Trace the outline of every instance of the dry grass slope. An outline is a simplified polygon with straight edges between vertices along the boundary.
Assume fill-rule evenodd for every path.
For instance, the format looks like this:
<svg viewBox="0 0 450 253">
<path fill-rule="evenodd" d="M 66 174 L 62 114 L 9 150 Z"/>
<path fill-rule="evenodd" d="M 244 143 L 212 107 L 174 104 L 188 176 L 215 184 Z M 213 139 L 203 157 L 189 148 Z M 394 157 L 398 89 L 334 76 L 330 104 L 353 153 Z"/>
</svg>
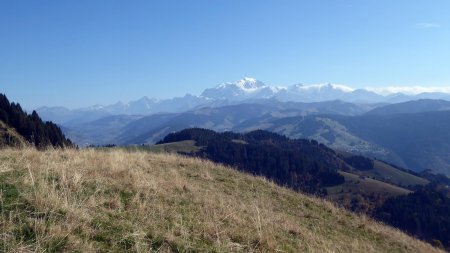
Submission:
<svg viewBox="0 0 450 253">
<path fill-rule="evenodd" d="M 1 251 L 8 252 L 153 252 L 364 252 L 437 252 L 439 251 L 394 229 L 382 225 L 362 216 L 358 216 L 337 208 L 328 202 L 305 196 L 257 178 L 205 161 L 172 155 L 118 150 L 107 151 L 83 150 L 56 150 L 40 151 L 27 149 L 23 150 L 0 150 Z"/>
</svg>

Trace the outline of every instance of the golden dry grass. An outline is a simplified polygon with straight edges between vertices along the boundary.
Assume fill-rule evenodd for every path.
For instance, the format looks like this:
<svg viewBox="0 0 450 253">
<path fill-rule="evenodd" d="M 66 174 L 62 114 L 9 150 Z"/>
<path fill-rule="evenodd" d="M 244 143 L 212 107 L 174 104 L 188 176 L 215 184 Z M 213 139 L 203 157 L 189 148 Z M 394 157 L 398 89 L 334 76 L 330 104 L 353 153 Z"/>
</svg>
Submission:
<svg viewBox="0 0 450 253">
<path fill-rule="evenodd" d="M 168 154 L 157 154 L 116 150 L 105 151 L 93 150 L 58 150 L 38 151 L 31 149 L 17 150 L 0 150 L 1 251 L 10 252 L 168 252 L 395 252 L 439 252 L 429 245 L 414 239 L 396 230 L 377 223 L 363 216 L 358 216 L 337 208 L 328 202 L 303 195 L 275 185 L 261 178 L 257 178 L 205 161 Z"/>
</svg>

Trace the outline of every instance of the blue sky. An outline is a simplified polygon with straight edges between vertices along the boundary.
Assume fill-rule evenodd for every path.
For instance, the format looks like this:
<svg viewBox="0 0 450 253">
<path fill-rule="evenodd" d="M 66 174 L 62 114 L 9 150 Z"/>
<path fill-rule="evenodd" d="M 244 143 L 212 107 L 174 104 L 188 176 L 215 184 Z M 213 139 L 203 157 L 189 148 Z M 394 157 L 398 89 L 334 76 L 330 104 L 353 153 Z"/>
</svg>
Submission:
<svg viewBox="0 0 450 253">
<path fill-rule="evenodd" d="M 6 1 L 0 1 L 0 91 L 29 108 L 45 105 L 62 105 L 70 108 L 138 99 L 143 96 L 162 98 L 181 96 L 186 93 L 199 94 L 204 89 L 222 82 L 237 80 L 249 75 L 272 85 L 303 83 L 336 82 L 354 87 L 405 86 L 409 85 L 434 86 L 450 86 L 450 0 L 395 0 L 361 0 L 355 1 L 333 0 L 290 1 L 286 0 L 268 1 L 264 0 L 246 1 L 242 0 L 142 1 L 84 0 L 76 1 Z"/>
</svg>

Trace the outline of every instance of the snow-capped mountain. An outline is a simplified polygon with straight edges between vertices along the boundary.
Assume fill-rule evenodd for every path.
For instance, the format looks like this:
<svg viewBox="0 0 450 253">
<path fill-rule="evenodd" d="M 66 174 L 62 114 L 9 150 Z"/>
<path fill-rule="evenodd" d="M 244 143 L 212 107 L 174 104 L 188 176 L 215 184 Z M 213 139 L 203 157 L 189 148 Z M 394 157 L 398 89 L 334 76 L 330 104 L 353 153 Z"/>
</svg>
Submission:
<svg viewBox="0 0 450 253">
<path fill-rule="evenodd" d="M 240 101 L 250 99 L 261 99 L 270 98 L 274 96 L 281 88 L 269 86 L 258 80 L 251 78 L 247 77 L 243 79 L 236 82 L 229 82 L 220 84 L 214 88 L 206 89 L 200 96 L 212 100 L 217 100 Z"/>
<path fill-rule="evenodd" d="M 269 99 L 284 102 L 320 102 L 334 100 L 339 100 L 356 103 L 385 103 L 402 102 L 422 98 L 434 98 L 450 100 L 450 94 L 441 92 L 432 92 L 416 94 L 415 95 L 400 93 L 382 95 L 368 89 L 354 89 L 345 85 L 328 83 L 324 84 L 314 84 L 310 85 L 298 84 L 282 87 L 270 86 L 254 78 L 246 77 L 239 81 L 222 83 L 213 88 L 206 89 L 198 96 L 188 94 L 183 97 L 178 97 L 161 100 L 153 98 L 144 97 L 138 100 L 127 103 L 120 102 L 110 105 L 97 105 L 85 108 L 71 110 L 61 107 L 43 107 L 37 109 L 38 113 L 46 120 L 50 120 L 60 124 L 67 125 L 78 124 L 110 115 L 146 115 L 165 112 L 166 113 L 176 113 L 194 109 L 200 107 L 216 107 L 235 104 L 252 101 L 263 101 Z"/>
<path fill-rule="evenodd" d="M 296 84 L 280 90 L 275 96 L 278 100 L 283 101 L 309 102 L 316 102 L 332 100 L 339 100 L 347 94 L 352 92 L 354 90 L 352 88 L 342 85 L 327 83 L 329 84 L 320 84 L 310 85 Z"/>
<path fill-rule="evenodd" d="M 318 102 L 348 98 L 348 101 L 352 99 L 351 93 L 355 91 L 353 88 L 343 85 L 327 83 L 325 84 L 315 84 L 311 85 L 297 84 L 285 87 L 278 87 L 270 86 L 256 79 L 247 77 L 236 82 L 229 82 L 220 84 L 214 88 L 206 89 L 200 96 L 213 100 L 241 101 L 251 99 L 265 99 L 272 98 L 280 101 L 303 102 Z M 373 95 L 377 95 L 375 93 L 368 91 L 364 91 Z"/>
</svg>

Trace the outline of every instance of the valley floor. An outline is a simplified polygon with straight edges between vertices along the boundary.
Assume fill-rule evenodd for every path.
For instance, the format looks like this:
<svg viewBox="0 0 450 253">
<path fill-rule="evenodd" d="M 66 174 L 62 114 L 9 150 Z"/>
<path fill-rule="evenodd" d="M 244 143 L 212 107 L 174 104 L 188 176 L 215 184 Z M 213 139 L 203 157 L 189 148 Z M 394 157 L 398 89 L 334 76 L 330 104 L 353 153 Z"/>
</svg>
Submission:
<svg viewBox="0 0 450 253">
<path fill-rule="evenodd" d="M 439 250 L 394 229 L 336 207 L 328 202 L 303 195 L 276 185 L 261 178 L 254 177 L 205 161 L 168 154 L 158 154 L 141 151 L 107 150 L 60 150 L 38 151 L 32 149 L 0 151 L 0 177 L 1 229 L 0 252 L 57 252 L 61 251 L 86 252 L 241 252 L 439 252 Z"/>
</svg>

